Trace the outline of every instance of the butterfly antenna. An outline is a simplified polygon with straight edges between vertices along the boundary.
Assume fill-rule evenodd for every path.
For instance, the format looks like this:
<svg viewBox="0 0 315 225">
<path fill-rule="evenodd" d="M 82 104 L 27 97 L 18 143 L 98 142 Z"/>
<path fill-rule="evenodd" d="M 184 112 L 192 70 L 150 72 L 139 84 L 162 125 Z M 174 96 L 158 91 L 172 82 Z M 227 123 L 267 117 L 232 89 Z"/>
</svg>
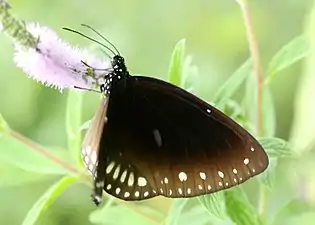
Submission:
<svg viewBox="0 0 315 225">
<path fill-rule="evenodd" d="M 86 24 L 80 24 L 83 26 L 91 30 L 101 37 L 101 38 L 109 44 L 115 49 L 118 54 L 119 56 L 120 54 L 120 53 L 117 48 L 116 48 L 114 44 L 113 44 L 99 32 L 92 27 Z"/>
<path fill-rule="evenodd" d="M 110 69 L 108 68 L 104 69 L 98 68 L 96 68 L 90 65 L 82 60 L 81 59 L 81 63 L 87 67 L 94 70 L 103 71 L 110 71 Z"/>
<path fill-rule="evenodd" d="M 80 32 L 69 28 L 64 27 L 61 29 L 65 29 L 64 30 L 72 32 L 77 34 L 96 43 L 102 46 L 108 50 L 114 55 L 118 54 L 116 53 L 111 49 L 109 47 L 98 41 Z"/>
</svg>

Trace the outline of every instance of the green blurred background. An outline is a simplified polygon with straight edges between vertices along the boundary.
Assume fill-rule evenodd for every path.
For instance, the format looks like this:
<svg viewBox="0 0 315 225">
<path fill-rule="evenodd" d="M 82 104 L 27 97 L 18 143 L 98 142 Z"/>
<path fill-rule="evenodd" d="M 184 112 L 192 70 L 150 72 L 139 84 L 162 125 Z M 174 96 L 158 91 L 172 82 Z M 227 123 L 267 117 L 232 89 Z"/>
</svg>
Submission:
<svg viewBox="0 0 315 225">
<path fill-rule="evenodd" d="M 249 56 L 247 43 L 242 15 L 238 6 L 234 0 L 159 1 L 132 0 L 128 1 L 116 0 L 96 1 L 72 0 L 64 1 L 60 0 L 50 1 L 31 0 L 25 1 L 11 0 L 12 12 L 21 19 L 38 22 L 53 29 L 63 38 L 70 42 L 87 48 L 91 47 L 91 43 L 74 34 L 63 31 L 61 28 L 66 26 L 78 30 L 82 29 L 79 24 L 86 23 L 97 29 L 115 44 L 126 59 L 129 71 L 134 74 L 142 74 L 167 79 L 169 60 L 175 44 L 182 38 L 186 38 L 186 52 L 193 57 L 193 63 L 199 67 L 199 75 L 197 82 L 199 95 L 208 101 L 222 84 Z M 5 35 L 0 35 L 0 111 L 11 128 L 40 144 L 61 150 L 67 146 L 67 139 L 65 127 L 66 92 L 62 94 L 52 89 L 45 87 L 26 77 L 14 64 L 12 58 L 12 49 L 10 41 Z M 250 4 L 254 27 L 261 51 L 262 63 L 265 68 L 273 55 L 286 43 L 305 31 L 312 32 L 309 25 L 312 21 L 313 0 L 252 0 Z M 0 224 L 20 224 L 28 211 L 34 203 L 56 178 L 25 172 L 4 162 L 0 167 Z M 310 63 L 300 62 L 283 71 L 272 83 L 271 87 L 275 102 L 277 118 L 277 129 L 276 136 L 288 140 L 292 132 L 291 128 L 297 105 L 293 101 L 303 88 L 298 88 L 301 81 L 315 70 Z M 38 224 L 72 224 L 76 225 L 91 224 L 88 219 L 89 214 L 96 209 L 89 199 L 90 187 L 82 184 L 71 187 L 42 215 Z M 83 115 L 85 121 L 91 117 L 99 101 L 99 96 L 94 93 L 87 93 L 85 97 Z M 171 200 L 160 199 L 153 203 L 156 209 L 167 212 Z M 313 130 L 311 124 L 307 129 L 296 128 L 301 136 L 308 136 Z M 24 185 L 10 183 L 10 176 L 21 176 Z M 313 90 L 309 87 L 306 102 L 311 103 L 315 88 L 315 82 Z M 310 166 L 314 158 L 309 158 Z M 305 101 L 301 97 L 298 101 Z M 310 117 L 302 119 L 307 121 Z M 312 83 L 311 79 L 306 83 Z"/>
</svg>

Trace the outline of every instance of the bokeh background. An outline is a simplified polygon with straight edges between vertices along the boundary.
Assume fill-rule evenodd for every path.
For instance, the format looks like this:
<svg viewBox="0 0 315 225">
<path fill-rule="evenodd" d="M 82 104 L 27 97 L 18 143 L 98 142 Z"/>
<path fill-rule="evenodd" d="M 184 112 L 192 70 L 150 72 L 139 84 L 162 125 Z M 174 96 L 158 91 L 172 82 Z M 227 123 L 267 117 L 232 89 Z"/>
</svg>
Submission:
<svg viewBox="0 0 315 225">
<path fill-rule="evenodd" d="M 89 24 L 98 30 L 114 43 L 125 57 L 130 73 L 141 74 L 167 79 L 170 58 L 175 44 L 182 38 L 186 38 L 186 54 L 193 56 L 193 63 L 199 68 L 199 75 L 196 81 L 199 96 L 207 100 L 216 92 L 223 83 L 249 56 L 244 24 L 240 8 L 234 0 L 158 1 L 132 0 L 127 1 L 117 0 L 95 1 L 73 0 L 64 1 L 60 0 L 50 1 L 31 0 L 25 1 L 11 0 L 12 12 L 21 19 L 38 22 L 53 29 L 63 38 L 73 44 L 93 49 L 91 43 L 74 34 L 61 30 L 66 26 L 80 31 L 80 23 Z M 0 35 L 0 112 L 11 128 L 32 140 L 57 151 L 63 151 L 67 146 L 67 138 L 65 129 L 66 97 L 67 91 L 63 94 L 39 84 L 25 76 L 13 63 L 11 41 L 4 35 Z M 314 121 L 310 113 L 315 104 L 312 99 L 315 95 L 315 68 L 310 62 L 311 56 L 307 60 L 303 60 L 283 71 L 272 81 L 271 88 L 275 104 L 277 124 L 276 136 L 288 140 L 292 140 L 292 134 L 301 137 L 308 137 L 302 144 L 313 143 Z M 295 37 L 305 32 L 311 36 L 313 19 L 311 14 L 315 9 L 312 0 L 251 0 L 250 5 L 254 27 L 261 52 L 262 64 L 265 69 L 271 57 L 283 46 Z M 57 178 L 24 171 L 4 161 L 0 166 L 0 224 L 21 224 L 28 211 L 41 195 Z M 89 198 L 91 188 L 83 183 L 69 188 L 41 217 L 38 223 L 47 225 L 68 224 L 81 225 L 90 223 L 89 216 L 95 209 Z M 84 98 L 83 117 L 84 122 L 91 117 L 99 101 L 99 96 L 94 93 L 87 93 Z M 308 172 L 303 178 L 305 182 L 299 181 L 301 197 L 312 203 L 312 186 L 313 172 Z M 312 144 L 296 164 L 306 165 L 304 170 L 311 171 L 314 158 L 311 152 Z M 158 212 L 167 213 L 172 200 L 160 199 L 151 203 Z M 13 183 L 9 179 L 13 176 L 21 176 L 21 182 Z M 298 107 L 304 108 L 305 115 Z M 315 224 L 315 220 L 309 223 L 304 224 Z M 0 151 L 6 151 L 11 149 L 0 149 Z M 123 212 L 118 216 L 125 217 Z M 134 224 L 131 220 L 128 224 Z"/>
</svg>

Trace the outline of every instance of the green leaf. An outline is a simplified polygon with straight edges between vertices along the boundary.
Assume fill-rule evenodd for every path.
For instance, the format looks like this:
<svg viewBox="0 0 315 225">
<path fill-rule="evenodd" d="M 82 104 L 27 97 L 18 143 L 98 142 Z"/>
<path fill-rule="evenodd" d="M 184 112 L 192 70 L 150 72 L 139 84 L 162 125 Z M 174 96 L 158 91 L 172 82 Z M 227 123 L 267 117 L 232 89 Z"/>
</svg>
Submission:
<svg viewBox="0 0 315 225">
<path fill-rule="evenodd" d="M 288 217 L 285 221 L 285 223 L 280 222 L 282 223 L 274 224 L 275 225 L 284 225 L 282 224 L 289 225 L 313 225 L 315 220 L 315 212 L 307 212 L 302 214 L 301 215 Z"/>
<path fill-rule="evenodd" d="M 173 225 L 180 224 L 178 223 L 183 210 L 187 203 L 188 199 L 175 199 L 173 202 L 173 203 L 165 223 L 167 225 Z"/>
<path fill-rule="evenodd" d="M 183 74 L 183 68 L 185 56 L 185 39 L 181 39 L 176 45 L 173 51 L 171 58 L 169 70 L 169 74 L 168 81 L 173 84 L 179 86 L 182 84 L 181 78 Z"/>
<path fill-rule="evenodd" d="M 290 201 L 290 202 L 280 209 L 276 216 L 275 216 L 273 224 L 275 225 L 286 224 L 289 219 L 293 217 L 298 217 L 306 213 L 313 212 L 314 212 L 314 206 L 312 206 L 304 200 L 300 199 L 294 199 Z"/>
<path fill-rule="evenodd" d="M 47 176 L 47 174 L 30 173 L 30 172 L 21 169 L 12 164 L 7 162 L 0 159 L 0 188 L 5 187 L 5 188 L 9 187 L 13 187 L 27 184 L 41 181 L 45 180 L 49 180 L 56 177 L 52 176 Z"/>
<path fill-rule="evenodd" d="M 210 195 L 203 195 L 198 197 L 198 199 L 203 206 L 204 206 L 208 213 L 212 216 L 214 216 L 221 220 L 226 220 L 227 216 L 225 206 L 225 197 L 223 192 L 216 192 L 218 193 L 213 193 Z"/>
<path fill-rule="evenodd" d="M 264 138 L 260 138 L 258 139 L 260 143 L 266 151 L 270 157 L 279 158 L 291 157 L 293 156 L 292 152 L 289 147 L 288 142 L 285 141 L 285 140 L 278 138 L 273 138 L 268 137 Z"/>
<path fill-rule="evenodd" d="M 80 157 L 81 151 L 80 152 L 81 147 L 81 142 L 82 140 L 80 131 L 82 123 L 81 119 L 82 115 L 81 114 L 82 108 L 83 94 L 85 94 L 81 91 L 69 91 L 68 94 L 67 104 L 66 119 L 66 128 L 68 139 L 68 147 L 72 155 L 78 164 L 79 166 L 81 163 L 81 155 Z"/>
<path fill-rule="evenodd" d="M 62 161 L 64 160 L 59 158 L 56 155 L 50 152 L 46 149 L 19 135 L 13 132 L 12 135 L 2 135 L 0 138 L 0 149 L 5 149 L 2 151 L 0 151 L 0 158 L 5 161 L 14 165 L 24 170 L 44 174 L 61 175 L 68 174 L 71 172 L 59 164 L 55 160 Z M 46 155 L 54 157 L 54 161 Z"/>
<path fill-rule="evenodd" d="M 276 170 L 278 162 L 278 159 L 276 158 L 270 158 L 269 161 L 269 165 L 266 171 L 263 172 L 260 176 L 260 178 L 263 184 L 270 189 L 273 189 L 274 187 L 276 174 Z"/>
<path fill-rule="evenodd" d="M 244 97 L 241 104 L 242 110 L 243 108 L 245 118 L 248 125 L 251 129 L 248 130 L 253 131 L 251 132 L 255 131 L 256 122 L 257 118 L 257 90 L 256 77 L 252 74 L 246 78 L 245 90 Z"/>
<path fill-rule="evenodd" d="M 225 192 L 226 204 L 226 210 L 232 221 L 234 221 L 236 225 L 262 225 L 262 223 L 258 215 L 257 211 L 252 205 L 249 201 L 246 195 L 242 189 L 238 187 L 234 187 L 234 188 L 229 190 Z"/>
<path fill-rule="evenodd" d="M 9 126 L 8 125 L 4 119 L 0 113 L 0 138 L 2 134 L 9 130 Z"/>
<path fill-rule="evenodd" d="M 265 83 L 269 83 L 279 72 L 287 68 L 298 61 L 307 56 L 309 53 L 310 48 L 308 40 L 306 36 L 302 35 L 295 38 L 287 44 L 280 49 L 274 56 L 271 60 L 267 71 L 267 76 L 265 79 Z"/>
<path fill-rule="evenodd" d="M 213 102 L 215 103 L 218 108 L 223 108 L 227 101 L 231 98 L 241 85 L 248 76 L 250 76 L 252 68 L 252 60 L 248 59 L 242 66 L 233 73 L 227 81 L 226 81 L 215 95 L 212 101 Z"/>
<path fill-rule="evenodd" d="M 289 141 L 292 147 L 292 150 L 298 153 L 302 154 L 307 151 L 309 151 L 314 147 L 315 139 L 315 122 L 314 118 L 315 112 L 315 106 L 314 102 L 315 94 L 315 90 L 314 86 L 315 82 L 315 75 L 314 77 L 315 69 L 315 43 L 314 39 L 315 33 L 315 9 L 314 5 L 309 17 L 308 33 L 307 32 L 310 43 L 310 53 L 308 56 L 304 65 L 303 72 L 299 77 L 300 77 L 294 101 L 294 117 L 291 129 L 291 136 Z"/>
<path fill-rule="evenodd" d="M 188 56 L 185 59 L 183 66 L 181 83 L 181 87 L 182 87 L 191 93 L 196 93 L 195 86 L 196 81 L 198 77 L 198 67 L 194 65 L 191 65 L 192 61 L 192 57 Z"/>
<path fill-rule="evenodd" d="M 34 225 L 37 220 L 44 211 L 54 202 L 56 198 L 60 196 L 63 191 L 71 185 L 76 182 L 78 178 L 72 176 L 68 176 L 61 179 L 55 184 L 48 189 L 29 211 L 25 219 L 24 220 L 22 225 Z"/>
<path fill-rule="evenodd" d="M 263 136 L 269 137 L 273 137 L 275 135 L 276 129 L 276 115 L 275 108 L 272 95 L 270 89 L 268 85 L 265 85 L 263 91 L 262 107 L 263 113 L 262 111 L 263 125 L 262 123 L 263 129 Z"/>
<path fill-rule="evenodd" d="M 160 221 L 154 218 L 160 215 L 158 212 L 145 206 L 136 205 L 130 204 L 119 204 L 117 205 L 113 205 L 109 207 L 104 207 L 91 213 L 89 219 L 92 223 L 102 225 L 102 224 L 107 225 L 107 224 L 116 225 L 128 225 L 132 224 L 139 225 L 156 225 Z M 141 214 L 142 208 L 146 208 L 146 213 Z"/>
</svg>

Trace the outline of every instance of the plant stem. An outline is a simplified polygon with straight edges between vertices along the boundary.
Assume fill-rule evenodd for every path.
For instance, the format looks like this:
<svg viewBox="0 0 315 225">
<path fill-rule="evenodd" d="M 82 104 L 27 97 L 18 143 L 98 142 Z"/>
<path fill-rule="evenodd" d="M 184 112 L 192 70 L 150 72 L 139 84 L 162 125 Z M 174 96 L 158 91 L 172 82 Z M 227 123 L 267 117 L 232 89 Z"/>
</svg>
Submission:
<svg viewBox="0 0 315 225">
<path fill-rule="evenodd" d="M 32 149 L 50 160 L 64 168 L 66 170 L 73 174 L 78 174 L 79 172 L 78 170 L 67 163 L 63 161 L 48 151 L 42 147 L 29 140 L 18 133 L 14 131 L 9 131 L 9 135 L 18 141 L 28 146 Z"/>
<path fill-rule="evenodd" d="M 259 50 L 258 46 L 253 27 L 250 11 L 246 0 L 237 0 L 240 6 L 242 13 L 246 29 L 247 40 L 248 40 L 250 54 L 253 61 L 253 71 L 256 77 L 257 91 L 257 103 L 256 128 L 256 135 L 260 137 L 262 130 L 262 106 L 263 84 L 263 78 L 261 66 Z"/>
<path fill-rule="evenodd" d="M 243 17 L 245 25 L 247 38 L 249 47 L 250 54 L 253 61 L 253 71 L 256 77 L 257 93 L 257 108 L 256 113 L 257 111 L 256 120 L 256 136 L 260 136 L 262 132 L 262 126 L 263 122 L 262 115 L 262 107 L 263 85 L 263 76 L 260 59 L 260 55 L 258 46 L 253 27 L 252 21 L 251 14 L 249 9 L 247 0 L 236 0 L 239 5 L 242 12 Z M 259 188 L 260 188 L 259 193 L 258 212 L 260 216 L 263 216 L 265 207 L 266 199 L 266 191 L 263 185 L 260 185 Z"/>
</svg>

